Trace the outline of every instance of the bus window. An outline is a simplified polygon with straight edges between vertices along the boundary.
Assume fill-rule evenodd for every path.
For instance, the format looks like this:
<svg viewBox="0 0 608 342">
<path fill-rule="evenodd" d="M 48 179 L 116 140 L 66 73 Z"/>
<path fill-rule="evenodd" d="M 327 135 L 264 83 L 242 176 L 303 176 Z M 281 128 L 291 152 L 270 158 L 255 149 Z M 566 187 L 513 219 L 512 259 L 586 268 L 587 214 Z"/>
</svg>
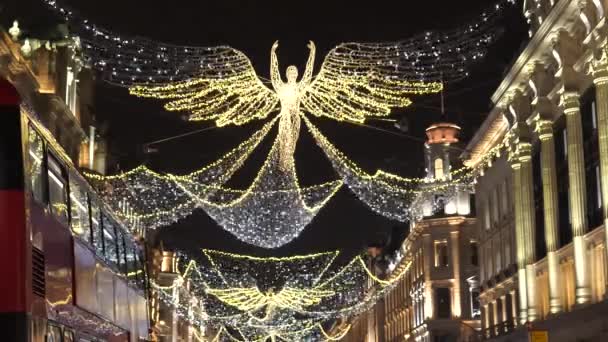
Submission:
<svg viewBox="0 0 608 342">
<path fill-rule="evenodd" d="M 45 178 L 43 173 L 44 165 L 43 161 L 44 159 L 44 149 L 43 140 L 35 130 L 30 125 L 28 135 L 28 173 L 30 180 L 30 189 L 32 192 L 34 199 L 40 203 L 45 203 Z"/>
<path fill-rule="evenodd" d="M 144 256 L 143 251 L 137 249 L 137 258 L 138 260 L 137 265 L 137 269 L 139 285 L 141 289 L 145 289 L 146 287 L 145 266 L 145 260 Z"/>
<path fill-rule="evenodd" d="M 73 342 L 75 341 L 74 336 L 74 332 L 68 329 L 64 329 L 64 331 L 63 338 L 64 336 L 63 342 Z"/>
<path fill-rule="evenodd" d="M 120 272 L 124 274 L 126 274 L 125 252 L 124 238 L 124 234 L 123 233 L 120 229 L 116 228 L 117 247 L 118 261 L 118 267 Z"/>
<path fill-rule="evenodd" d="M 60 327 L 53 325 L 49 324 L 46 337 L 46 342 L 62 342 L 62 332 Z"/>
<path fill-rule="evenodd" d="M 71 216 L 71 228 L 73 233 L 82 239 L 89 242 L 91 241 L 91 233 L 87 193 L 81 186 L 81 185 L 71 177 L 70 180 L 70 194 Z"/>
<path fill-rule="evenodd" d="M 126 266 L 127 273 L 127 277 L 130 282 L 137 282 L 137 278 L 138 276 L 137 272 L 136 257 L 136 248 L 131 240 L 125 238 L 126 242 L 126 260 L 127 268 Z"/>
<path fill-rule="evenodd" d="M 53 156 L 49 154 L 47 159 L 48 167 L 47 171 L 48 175 L 49 201 L 52 213 L 63 223 L 67 225 L 68 221 L 67 190 L 65 173 L 62 167 L 59 163 Z"/>
<path fill-rule="evenodd" d="M 103 231 L 105 251 L 105 257 L 111 262 L 114 267 L 118 267 L 118 258 L 117 241 L 115 231 L 115 226 L 113 222 L 109 219 L 107 215 L 103 215 Z"/>
<path fill-rule="evenodd" d="M 103 234 L 102 230 L 101 217 L 99 207 L 97 201 L 93 199 L 90 200 L 90 205 L 91 221 L 92 241 L 97 255 L 103 256 L 104 252 L 103 241 Z"/>
</svg>

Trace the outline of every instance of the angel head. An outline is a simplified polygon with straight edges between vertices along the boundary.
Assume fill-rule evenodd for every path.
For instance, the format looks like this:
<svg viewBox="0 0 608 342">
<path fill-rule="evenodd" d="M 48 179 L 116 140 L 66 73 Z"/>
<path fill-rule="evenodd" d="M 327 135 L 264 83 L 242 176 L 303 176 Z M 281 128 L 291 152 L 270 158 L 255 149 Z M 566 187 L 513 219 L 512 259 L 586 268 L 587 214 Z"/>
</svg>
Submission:
<svg viewBox="0 0 608 342">
<path fill-rule="evenodd" d="M 286 76 L 289 84 L 290 83 L 296 83 L 298 75 L 298 70 L 296 66 L 292 65 L 286 69 Z"/>
</svg>

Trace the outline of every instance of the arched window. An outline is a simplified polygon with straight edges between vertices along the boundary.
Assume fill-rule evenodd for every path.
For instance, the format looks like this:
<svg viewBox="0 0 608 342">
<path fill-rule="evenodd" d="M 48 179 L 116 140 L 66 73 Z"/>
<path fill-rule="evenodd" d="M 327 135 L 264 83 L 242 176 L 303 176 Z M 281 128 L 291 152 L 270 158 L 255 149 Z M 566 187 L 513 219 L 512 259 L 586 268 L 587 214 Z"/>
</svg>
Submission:
<svg viewBox="0 0 608 342">
<path fill-rule="evenodd" d="M 437 158 L 434 162 L 435 175 L 435 179 L 443 179 L 444 177 L 443 165 L 443 161 L 441 158 Z"/>
</svg>

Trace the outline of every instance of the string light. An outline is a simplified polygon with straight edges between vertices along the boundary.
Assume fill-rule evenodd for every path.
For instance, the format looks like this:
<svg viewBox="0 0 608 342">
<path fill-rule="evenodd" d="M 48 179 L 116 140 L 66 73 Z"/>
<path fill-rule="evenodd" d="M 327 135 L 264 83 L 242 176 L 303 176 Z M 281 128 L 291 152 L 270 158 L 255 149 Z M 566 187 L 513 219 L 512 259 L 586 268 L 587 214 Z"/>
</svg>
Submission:
<svg viewBox="0 0 608 342">
<path fill-rule="evenodd" d="M 216 125 L 220 127 L 230 124 L 240 125 L 248 123 L 252 120 L 265 118 L 275 109 L 278 102 L 278 95 L 266 87 L 257 77 L 252 67 L 234 75 L 219 79 L 213 79 L 197 78 L 193 80 L 174 83 L 164 86 L 134 86 L 129 89 L 130 94 L 141 97 L 173 100 L 165 105 L 165 109 L 169 111 L 185 111 L 190 113 L 190 120 L 194 121 L 215 119 Z"/>
<path fill-rule="evenodd" d="M 304 117 L 306 126 L 318 145 L 330 160 L 334 168 L 351 191 L 363 202 L 375 212 L 392 219 L 404 222 L 409 221 L 415 221 L 423 216 L 424 207 L 425 203 L 434 203 L 431 209 L 434 213 L 441 207 L 434 199 L 440 192 L 446 200 L 452 199 L 459 193 L 468 189 L 475 171 L 466 167 L 455 171 L 450 178 L 434 180 L 416 178 L 408 179 L 380 170 L 373 175 L 368 174 L 336 148 L 312 123 L 308 118 Z"/>
<path fill-rule="evenodd" d="M 170 286 L 161 286 L 153 282 L 152 287 L 164 301 L 194 322 L 220 332 L 235 341 L 263 341 L 271 337 L 287 341 L 297 341 L 311 338 L 318 341 L 339 339 L 346 334 L 348 327 L 331 336 L 325 332 L 322 325 L 339 320 L 344 320 L 366 310 L 394 286 L 410 267 L 410 263 L 406 263 L 396 274 L 385 280 L 375 277 L 361 256 L 357 256 L 344 266 L 335 265 L 339 252 L 330 252 L 280 258 L 265 258 L 241 255 L 204 249 L 201 262 L 180 258 L 178 265 L 186 265 L 183 273 L 178 266 L 178 276 Z M 200 299 L 195 301 L 205 303 L 200 315 L 188 315 L 192 295 Z M 368 278 L 375 284 L 371 289 L 368 285 Z"/>
<path fill-rule="evenodd" d="M 277 248 L 296 238 L 322 207 L 342 185 L 342 181 L 330 182 L 306 189 L 300 188 L 295 171 L 293 155 L 299 134 L 301 110 L 338 120 L 362 122 L 368 117 L 387 116 L 394 107 L 404 107 L 412 103 L 408 96 L 438 92 L 444 87 L 440 81 L 450 82 L 466 77 L 468 68 L 474 61 L 482 57 L 496 35 L 493 24 L 507 1 L 502 1 L 483 13 L 478 21 L 450 32 L 436 33 L 428 32 L 410 39 L 392 43 L 342 43 L 328 53 L 318 74 L 313 77 L 313 68 L 316 48 L 313 43 L 309 43 L 310 53 L 303 76 L 298 83 L 297 67 L 289 66 L 285 83 L 279 75 L 276 42 L 271 51 L 271 80 L 274 90 L 268 89 L 257 76 L 249 59 L 240 51 L 227 47 L 186 47 L 163 44 L 140 38 L 122 38 L 81 19 L 73 12 L 60 7 L 56 1 L 46 0 L 48 4 L 64 15 L 81 38 L 82 48 L 91 66 L 101 71 L 106 81 L 128 87 L 133 95 L 169 100 L 165 109 L 189 112 L 193 120 L 216 120 L 217 125 L 241 124 L 268 117 L 279 103 L 279 132 L 263 166 L 250 187 L 245 190 L 228 189 L 222 186 L 242 164 L 261 139 L 252 139 L 233 154 L 235 163 L 226 158 L 206 169 L 214 178 L 161 175 L 146 169 L 139 169 L 131 175 L 143 176 L 122 186 L 110 187 L 109 192 L 116 209 L 135 224 L 150 223 L 154 226 L 166 225 L 188 215 L 196 208 L 202 208 L 221 226 L 243 241 L 265 248 Z M 370 208 L 390 218 L 404 221 L 421 211 L 410 206 L 438 187 L 443 187 L 446 193 L 455 188 L 446 183 L 423 187 L 416 193 L 412 188 L 412 184 L 380 172 L 371 177 L 341 155 L 319 132 L 316 137 L 343 180 Z"/>
</svg>

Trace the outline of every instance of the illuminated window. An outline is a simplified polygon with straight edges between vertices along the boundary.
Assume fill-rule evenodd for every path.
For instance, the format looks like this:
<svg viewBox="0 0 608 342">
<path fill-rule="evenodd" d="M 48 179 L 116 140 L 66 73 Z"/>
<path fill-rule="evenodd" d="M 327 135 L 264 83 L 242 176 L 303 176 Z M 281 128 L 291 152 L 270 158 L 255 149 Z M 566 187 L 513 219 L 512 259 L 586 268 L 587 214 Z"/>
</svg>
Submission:
<svg viewBox="0 0 608 342">
<path fill-rule="evenodd" d="M 91 221 L 92 239 L 95 249 L 97 255 L 102 256 L 104 255 L 103 236 L 101 221 L 101 213 L 97 201 L 91 199 L 90 203 L 91 215 Z"/>
<path fill-rule="evenodd" d="M 30 183 L 30 189 L 35 200 L 40 203 L 45 203 L 46 199 L 45 195 L 46 183 L 46 177 L 44 177 L 44 144 L 42 139 L 36 131 L 30 125 L 28 135 L 28 170 L 27 174 L 29 175 Z"/>
<path fill-rule="evenodd" d="M 125 256 L 126 250 L 124 240 L 124 234 L 117 226 L 116 231 L 117 244 L 118 264 L 119 268 L 122 273 L 126 274 L 126 254 Z"/>
<path fill-rule="evenodd" d="M 70 110 L 73 115 L 76 115 L 77 91 L 77 81 L 74 73 L 71 67 L 68 67 L 66 73 L 65 96 L 65 104 Z"/>
<path fill-rule="evenodd" d="M 125 239 L 126 245 L 125 243 L 126 251 L 126 261 L 127 277 L 130 281 L 137 282 L 138 278 L 138 274 L 137 269 L 138 271 L 136 256 L 136 248 L 132 241 L 127 238 Z"/>
<path fill-rule="evenodd" d="M 470 244 L 470 248 L 471 264 L 477 266 L 478 266 L 479 261 L 479 257 L 478 244 L 476 241 L 471 241 Z"/>
<path fill-rule="evenodd" d="M 146 287 L 146 281 L 145 264 L 145 260 L 146 260 L 144 256 L 143 250 L 142 250 L 138 248 L 137 251 L 137 269 L 139 285 L 141 289 L 145 289 Z"/>
<path fill-rule="evenodd" d="M 67 225 L 68 221 L 67 189 L 65 173 L 62 166 L 59 163 L 56 158 L 49 154 L 47 160 L 48 170 L 47 168 L 48 180 L 48 191 L 50 208 L 55 217 L 59 219 L 59 221 Z"/>
<path fill-rule="evenodd" d="M 448 266 L 448 250 L 447 241 L 443 240 L 439 240 L 441 241 L 435 241 L 435 267 L 444 267 Z"/>
<path fill-rule="evenodd" d="M 435 179 L 442 179 L 444 178 L 443 161 L 441 158 L 437 158 L 434 162 L 435 175 Z"/>
<path fill-rule="evenodd" d="M 71 218 L 70 224 L 72 231 L 75 235 L 88 242 L 92 241 L 91 235 L 88 199 L 87 193 L 74 177 L 70 177 L 70 196 Z"/>
<path fill-rule="evenodd" d="M 66 329 L 64 329 L 64 338 L 63 342 L 75 342 L 74 333 L 73 331 Z"/>
<path fill-rule="evenodd" d="M 62 332 L 60 327 L 53 325 L 49 324 L 47 330 L 46 338 L 46 342 L 62 342 Z"/>
<path fill-rule="evenodd" d="M 103 219 L 103 230 L 105 257 L 112 263 L 114 267 L 118 267 L 119 265 L 118 248 L 114 222 L 106 215 L 102 215 Z"/>
<path fill-rule="evenodd" d="M 478 289 L 471 289 L 470 293 L 471 297 L 470 299 L 472 312 L 471 310 L 473 320 L 474 319 L 480 319 L 481 317 L 481 311 L 479 298 L 479 294 L 480 294 Z"/>
</svg>

